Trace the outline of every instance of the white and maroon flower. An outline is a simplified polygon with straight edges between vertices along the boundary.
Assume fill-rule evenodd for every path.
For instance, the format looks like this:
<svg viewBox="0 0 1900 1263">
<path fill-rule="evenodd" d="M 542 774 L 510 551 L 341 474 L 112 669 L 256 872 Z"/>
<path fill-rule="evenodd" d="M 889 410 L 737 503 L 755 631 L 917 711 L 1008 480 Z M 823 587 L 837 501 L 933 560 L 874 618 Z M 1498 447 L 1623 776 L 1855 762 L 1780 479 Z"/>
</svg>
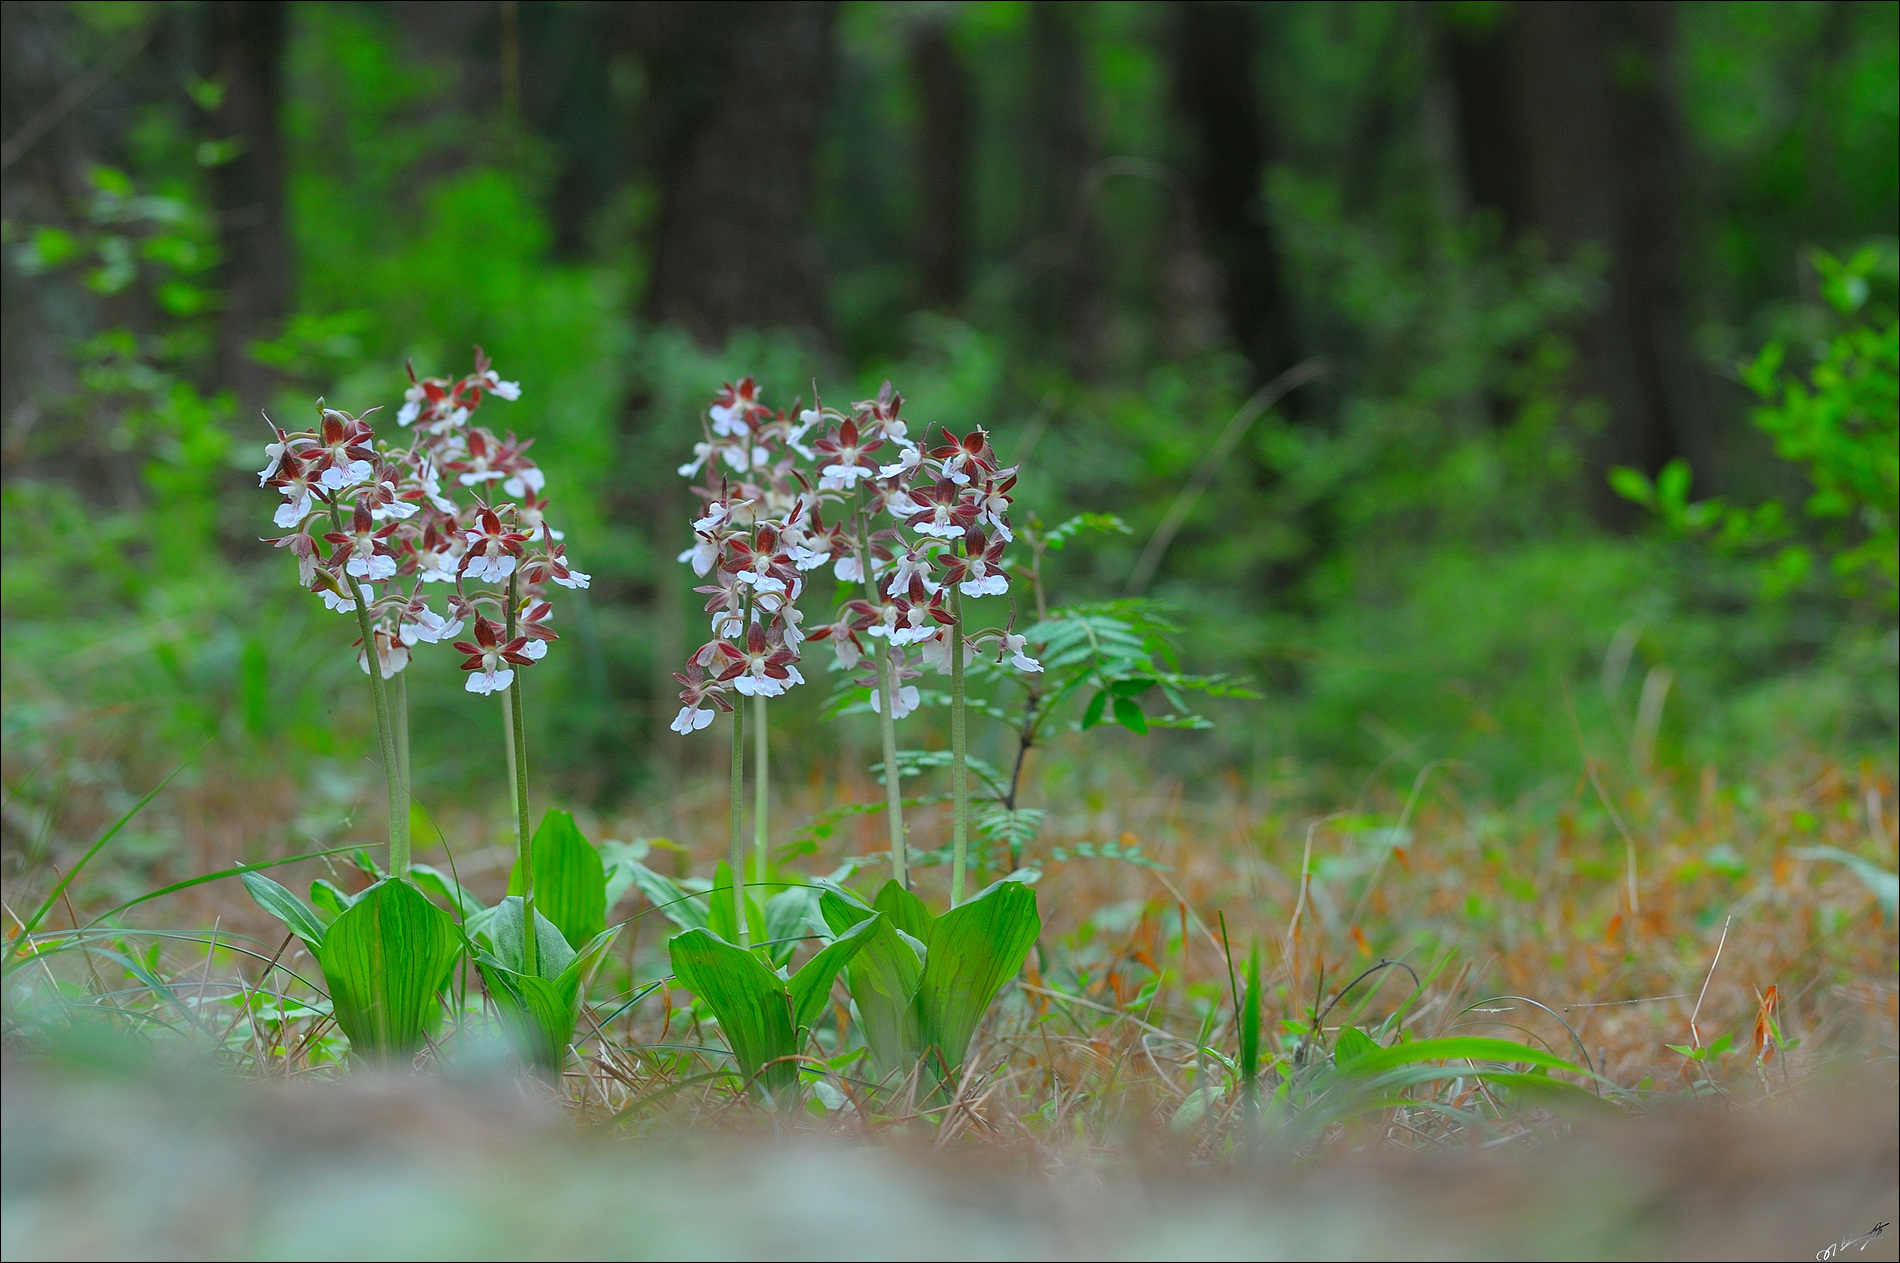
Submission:
<svg viewBox="0 0 1900 1263">
<path fill-rule="evenodd" d="M 947 630 L 940 630 L 931 639 L 920 642 L 920 656 L 923 663 L 941 675 L 952 675 L 950 651 L 950 637 Z M 977 648 L 967 638 L 964 642 L 964 664 L 967 668 L 977 657 Z"/>
<path fill-rule="evenodd" d="M 948 477 L 939 480 L 933 487 L 911 495 L 920 508 L 906 523 L 918 533 L 944 539 L 955 539 L 963 536 L 976 519 L 978 509 L 964 500 L 956 484 Z"/>
<path fill-rule="evenodd" d="M 322 486 L 333 491 L 346 488 L 369 479 L 374 473 L 376 454 L 373 447 L 373 431 L 366 421 L 326 407 L 322 412 L 318 443 L 313 453 L 312 471 Z"/>
<path fill-rule="evenodd" d="M 491 368 L 480 374 L 478 379 L 479 387 L 506 401 L 517 402 L 521 395 L 521 387 L 519 381 L 505 381 L 500 379 L 496 371 Z"/>
<path fill-rule="evenodd" d="M 493 435 L 480 428 L 474 428 L 467 434 L 467 450 L 463 457 L 445 462 L 445 469 L 457 474 L 459 482 L 465 486 L 474 487 L 490 481 L 499 481 L 511 476 L 507 464 L 509 453 Z"/>
<path fill-rule="evenodd" d="M 979 428 L 959 439 L 946 428 L 944 434 L 949 443 L 929 451 L 930 457 L 940 463 L 944 476 L 960 485 L 996 472 L 997 468 L 994 452 L 989 443 L 986 432 Z"/>
<path fill-rule="evenodd" d="M 462 559 L 460 572 L 479 581 L 502 582 L 514 573 L 527 536 L 521 532 L 505 528 L 499 516 L 493 509 L 483 506 L 477 511 L 475 529 L 466 530 L 464 538 L 467 549 Z"/>
<path fill-rule="evenodd" d="M 460 632 L 464 624 L 460 617 L 446 619 L 432 611 L 417 594 L 399 612 L 398 637 L 405 646 L 412 647 L 419 643 L 434 644 L 451 638 Z"/>
<path fill-rule="evenodd" d="M 377 528 L 368 508 L 359 500 L 353 511 L 350 530 L 346 532 L 327 532 L 324 538 L 334 546 L 328 562 L 331 569 L 341 568 L 343 572 L 361 580 L 379 581 L 396 575 L 397 560 L 386 543 L 387 537 L 399 528 L 395 521 Z"/>
<path fill-rule="evenodd" d="M 1036 659 L 1026 653 L 1026 637 L 1012 632 L 1006 632 L 1001 638 L 998 655 L 998 665 L 1002 664 L 1005 656 L 1020 670 L 1030 673 L 1037 673 L 1043 670 L 1042 664 Z"/>
<path fill-rule="evenodd" d="M 725 642 L 720 642 L 728 663 L 718 676 L 720 683 L 729 683 L 734 690 L 746 696 L 773 697 L 782 695 L 791 682 L 790 664 L 796 662 L 796 655 L 770 636 L 755 622 L 747 631 L 744 648 L 736 648 Z"/>
<path fill-rule="evenodd" d="M 963 594 L 974 597 L 1005 594 L 1008 588 L 1008 579 L 1002 564 L 1005 542 L 1000 538 L 990 542 L 981 530 L 973 528 L 965 541 L 968 552 L 966 556 L 945 559 L 945 583 L 954 583 Z"/>
<path fill-rule="evenodd" d="M 861 435 L 855 421 L 847 420 L 829 434 L 815 443 L 814 448 L 822 462 L 820 490 L 852 490 L 860 479 L 872 477 L 877 472 L 877 464 L 869 455 L 883 445 L 881 440 Z"/>
<path fill-rule="evenodd" d="M 374 482 L 358 493 L 357 502 L 368 507 L 372 520 L 381 521 L 388 519 L 403 520 L 414 514 L 418 508 L 416 504 L 401 499 L 396 484 L 386 479 Z"/>
<path fill-rule="evenodd" d="M 465 685 L 466 691 L 486 695 L 507 687 L 513 680 L 514 672 L 510 664 L 525 666 L 534 661 L 523 652 L 528 640 L 520 635 L 504 642 L 503 629 L 484 617 L 477 616 L 474 628 L 475 642 L 460 641 L 453 644 L 456 650 L 467 655 L 460 669 L 471 673 Z"/>
<path fill-rule="evenodd" d="M 313 493 L 321 487 L 320 475 L 313 461 L 301 458 L 296 453 L 285 453 L 268 484 L 286 497 L 273 516 L 274 523 L 281 528 L 288 529 L 296 526 L 311 513 Z"/>
<path fill-rule="evenodd" d="M 1014 542 L 1014 537 L 1005 517 L 1012 501 L 1009 494 L 1016 482 L 1016 472 L 1012 468 L 985 482 L 975 499 L 978 522 L 987 524 L 994 528 L 1005 542 Z"/>
<path fill-rule="evenodd" d="M 724 383 L 709 410 L 714 434 L 733 437 L 747 436 L 755 415 L 767 411 L 759 398 L 759 388 L 752 376 L 746 376 L 736 387 L 731 383 Z"/>
<path fill-rule="evenodd" d="M 407 645 L 400 640 L 393 640 L 385 630 L 378 628 L 371 633 L 376 646 L 381 677 L 387 681 L 406 668 L 410 657 Z M 366 676 L 370 671 L 367 650 L 358 639 L 358 665 Z"/>
<path fill-rule="evenodd" d="M 265 418 L 276 439 L 266 444 L 265 451 L 267 462 L 265 468 L 259 472 L 259 487 L 263 486 L 276 476 L 280 464 L 286 455 L 293 451 L 294 441 L 282 430 Z"/>
<path fill-rule="evenodd" d="M 686 674 L 674 673 L 674 678 L 684 686 L 678 696 L 684 705 L 670 727 L 674 731 L 686 735 L 705 728 L 712 722 L 717 710 L 731 711 L 734 706 L 726 699 L 724 688 L 718 681 L 708 678 L 702 668 L 696 663 L 689 664 Z"/>
</svg>

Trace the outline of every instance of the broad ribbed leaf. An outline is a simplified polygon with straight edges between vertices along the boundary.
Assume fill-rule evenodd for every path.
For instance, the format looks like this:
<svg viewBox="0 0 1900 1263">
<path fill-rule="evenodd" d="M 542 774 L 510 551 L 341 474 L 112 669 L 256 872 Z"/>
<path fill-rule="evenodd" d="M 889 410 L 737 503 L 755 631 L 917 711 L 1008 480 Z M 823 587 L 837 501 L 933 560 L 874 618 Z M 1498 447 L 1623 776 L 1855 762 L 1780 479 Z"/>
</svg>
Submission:
<svg viewBox="0 0 1900 1263">
<path fill-rule="evenodd" d="M 285 887 L 260 873 L 244 872 L 240 878 L 254 901 L 267 912 L 284 922 L 289 931 L 314 949 L 326 935 L 325 923 L 316 914 Z"/>
<path fill-rule="evenodd" d="M 706 929 L 709 909 L 706 895 L 691 895 L 670 879 L 629 858 L 620 860 L 620 869 L 628 874 L 632 882 L 662 915 L 685 929 Z"/>
<path fill-rule="evenodd" d="M 462 939 L 452 919 L 411 885 L 388 877 L 366 891 L 331 925 L 314 951 L 325 973 L 336 1018 L 358 1055 L 368 1058 L 412 1056 L 441 1019 L 441 1008 L 437 997 L 462 951 Z"/>
<path fill-rule="evenodd" d="M 669 948 L 675 976 L 682 985 L 702 999 L 718 1019 L 722 1033 L 754 1094 L 769 1099 L 796 1088 L 796 1067 L 789 1059 L 797 1050 L 790 1000 L 785 983 L 753 954 L 719 938 L 706 929 L 688 930 L 672 938 Z"/>
<path fill-rule="evenodd" d="M 923 1054 L 921 1016 L 917 1001 L 924 966 L 913 940 L 901 934 L 887 917 L 872 933 L 868 944 L 847 964 L 847 985 L 857 1009 L 859 1022 L 872 1053 L 875 1073 L 881 1081 L 909 1073 Z M 821 899 L 821 911 L 833 932 L 843 935 L 874 916 L 828 891 Z"/>
<path fill-rule="evenodd" d="M 598 852 L 579 830 L 568 812 L 550 809 L 532 837 L 536 909 L 556 925 L 570 944 L 588 943 L 605 928 L 606 909 L 606 872 Z M 524 894 L 524 871 L 518 855 L 509 880 L 508 895 Z"/>
<path fill-rule="evenodd" d="M 919 996 L 925 1046 L 933 1052 L 933 1068 L 940 1070 L 946 1081 L 953 1082 L 976 1029 L 1000 988 L 1018 973 L 1041 928 L 1034 891 L 1019 881 L 1002 881 L 935 919 L 930 931 Z"/>
<path fill-rule="evenodd" d="M 876 911 L 883 912 L 896 928 L 921 941 L 928 942 L 932 924 L 936 919 L 919 897 L 892 879 L 887 881 L 878 891 L 872 905 Z"/>
<path fill-rule="evenodd" d="M 484 932 L 490 946 L 490 952 L 504 968 L 523 973 L 523 900 L 511 895 L 497 905 L 486 924 Z M 557 978 L 576 958 L 576 953 L 552 921 L 541 913 L 537 900 L 535 912 L 536 935 L 536 976 L 550 980 Z"/>
<path fill-rule="evenodd" d="M 792 976 L 789 986 L 795 1030 L 801 1034 L 812 1026 L 822 1013 L 837 974 L 865 949 L 874 934 L 885 925 L 884 917 L 874 914 L 873 918 L 853 926 L 814 956 Z"/>
</svg>

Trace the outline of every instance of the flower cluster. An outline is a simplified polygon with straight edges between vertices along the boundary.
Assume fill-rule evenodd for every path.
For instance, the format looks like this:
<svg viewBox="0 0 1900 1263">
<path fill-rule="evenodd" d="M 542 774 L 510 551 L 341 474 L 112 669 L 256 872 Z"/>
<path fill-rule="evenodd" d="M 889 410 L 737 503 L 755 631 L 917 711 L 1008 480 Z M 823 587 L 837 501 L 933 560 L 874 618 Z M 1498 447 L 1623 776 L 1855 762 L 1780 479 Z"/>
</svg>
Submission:
<svg viewBox="0 0 1900 1263">
<path fill-rule="evenodd" d="M 526 453 L 533 442 L 471 424 L 486 394 L 510 401 L 520 398 L 519 383 L 502 381 L 478 347 L 473 372 L 457 381 L 412 377 L 396 422 L 410 433 L 407 447 L 379 441 L 366 418 L 319 406 L 320 421 L 314 430 L 288 433 L 275 426 L 259 481 L 283 497 L 273 521 L 288 533 L 269 541 L 290 551 L 299 564 L 299 580 L 334 610 L 364 614 L 381 676 L 388 680 L 407 667 L 412 648 L 447 641 L 463 654 L 468 690 L 486 695 L 511 684 L 515 669 L 539 661 L 556 635 L 547 625 L 552 615 L 546 585 L 585 588 L 590 577 L 569 566 L 561 533 L 546 522 L 545 475 Z M 441 613 L 427 603 L 427 584 L 450 584 Z M 359 665 L 368 673 L 371 647 L 359 638 Z M 468 626 L 473 640 L 454 640 Z"/>
<path fill-rule="evenodd" d="M 682 708 L 671 727 L 682 735 L 708 726 L 717 711 L 734 708 L 728 694 L 772 697 L 804 681 L 798 666 L 804 641 L 830 641 L 838 670 L 854 670 L 880 647 L 889 649 L 894 683 L 891 716 L 901 719 L 921 702 L 915 680 L 925 667 L 951 673 L 951 629 L 961 618 L 956 593 L 970 597 L 1005 594 L 1010 584 L 1002 553 L 1013 537 L 1007 518 L 1017 471 L 1002 467 L 984 431 L 943 435 L 940 445 L 913 436 L 888 381 L 877 397 L 842 412 L 824 407 L 771 409 L 750 377 L 721 389 L 706 414 L 703 438 L 679 474 L 703 477 L 704 513 L 693 523 L 694 543 L 678 557 L 703 578 L 712 637 L 695 652 L 680 680 Z M 864 596 L 844 601 L 826 624 L 805 631 L 799 604 L 806 574 L 828 566 L 837 580 L 861 584 Z M 966 666 L 984 641 L 993 642 L 998 663 L 1038 672 L 1018 634 L 989 630 L 964 639 Z M 876 674 L 864 678 L 875 711 L 885 707 Z"/>
</svg>

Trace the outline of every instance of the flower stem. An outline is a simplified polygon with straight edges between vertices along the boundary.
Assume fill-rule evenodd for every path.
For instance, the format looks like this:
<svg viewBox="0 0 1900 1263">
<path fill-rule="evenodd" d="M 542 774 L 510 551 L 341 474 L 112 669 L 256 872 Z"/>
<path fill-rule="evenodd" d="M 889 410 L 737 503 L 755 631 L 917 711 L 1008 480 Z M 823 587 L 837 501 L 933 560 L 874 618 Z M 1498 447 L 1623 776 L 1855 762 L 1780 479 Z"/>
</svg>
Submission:
<svg viewBox="0 0 1900 1263">
<path fill-rule="evenodd" d="M 747 924 L 745 896 L 743 818 L 744 729 L 744 702 L 740 701 L 733 709 L 730 806 L 729 861 L 733 884 L 732 892 L 736 932 L 740 946 L 745 946 L 749 941 L 749 928 Z"/>
<path fill-rule="evenodd" d="M 953 757 L 951 775 L 953 827 L 952 848 L 951 907 L 962 903 L 966 875 L 969 815 L 964 645 L 960 593 L 953 590 L 951 600 L 952 622 L 949 629 L 949 649 L 951 668 L 951 741 Z"/>
<path fill-rule="evenodd" d="M 518 796 L 515 760 L 515 745 L 511 706 L 505 703 L 501 710 L 502 728 L 504 743 L 504 754 L 507 772 L 508 797 L 511 804 Z"/>
<path fill-rule="evenodd" d="M 760 696 L 755 699 L 754 734 L 755 759 L 754 834 L 755 860 L 754 882 L 763 885 L 767 877 L 769 758 L 766 697 Z"/>
<path fill-rule="evenodd" d="M 407 879 L 410 867 L 406 807 L 388 701 L 381 672 L 381 663 L 366 603 L 355 577 L 345 571 L 343 577 L 353 599 L 365 651 L 384 767 L 388 801 L 389 870 L 398 879 Z M 338 534 L 344 533 L 339 506 L 332 498 L 328 503 L 334 528 Z"/>
<path fill-rule="evenodd" d="M 523 922 L 522 973 L 538 977 L 534 897 L 534 871 L 527 791 L 527 767 L 521 687 L 521 669 L 516 667 L 508 689 L 513 785 L 517 819 L 518 849 L 523 877 Z M 506 642 L 512 642 L 516 637 L 517 614 L 520 605 L 518 573 L 510 575 L 505 630 Z"/>
<path fill-rule="evenodd" d="M 400 826 L 404 853 L 411 851 L 412 834 L 411 827 L 412 810 L 409 718 L 406 694 L 406 669 L 396 673 L 386 684 L 393 727 L 402 806 Z"/>
<path fill-rule="evenodd" d="M 875 651 L 881 704 L 878 710 L 885 774 L 893 879 L 906 890 L 909 886 L 905 833 L 902 811 L 901 777 L 898 772 L 894 715 L 897 693 L 896 673 L 890 657 L 888 637 L 876 637 Z M 873 561 L 863 508 L 856 517 L 861 571 L 869 602 L 874 608 L 882 602 L 873 573 Z"/>
</svg>

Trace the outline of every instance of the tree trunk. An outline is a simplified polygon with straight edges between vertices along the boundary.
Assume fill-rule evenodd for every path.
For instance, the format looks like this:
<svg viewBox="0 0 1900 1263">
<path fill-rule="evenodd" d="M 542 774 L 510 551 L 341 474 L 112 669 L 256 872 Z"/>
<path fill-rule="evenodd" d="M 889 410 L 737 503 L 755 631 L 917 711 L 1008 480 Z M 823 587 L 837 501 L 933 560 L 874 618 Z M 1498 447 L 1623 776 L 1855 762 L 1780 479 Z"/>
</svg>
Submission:
<svg viewBox="0 0 1900 1263">
<path fill-rule="evenodd" d="M 1222 275 L 1222 308 L 1230 331 L 1253 368 L 1256 381 L 1265 382 L 1293 365 L 1300 357 L 1299 341 L 1281 273 L 1281 265 L 1261 186 L 1273 144 L 1252 74 L 1256 41 L 1252 6 L 1195 2 L 1174 6 L 1174 96 L 1183 127 L 1187 178 L 1202 240 Z M 1300 397 L 1296 392 L 1283 406 L 1296 410 Z"/>
<path fill-rule="evenodd" d="M 1652 473 L 1677 455 L 1710 472 L 1715 452 L 1707 414 L 1705 377 L 1689 346 L 1678 218 L 1685 156 L 1672 83 L 1676 13 L 1671 3 L 1556 1 L 1514 6 L 1504 20 L 1489 28 L 1452 27 L 1445 44 L 1458 107 L 1468 185 L 1474 202 L 1497 211 L 1508 231 L 1539 233 L 1560 259 L 1597 251 L 1605 261 L 1606 298 L 1577 328 L 1578 391 L 1604 402 L 1607 422 L 1591 447 L 1593 469 L 1626 464 Z M 1593 507 L 1606 524 L 1626 524 L 1634 511 L 1594 477 Z"/>
<path fill-rule="evenodd" d="M 250 416 L 266 403 L 271 381 L 270 370 L 249 354 L 252 341 L 277 336 L 290 299 L 290 251 L 285 226 L 285 177 L 280 125 L 283 63 L 290 7 L 267 0 L 219 0 L 208 7 L 211 59 L 224 95 L 211 121 L 218 139 L 237 142 L 237 155 L 214 170 L 213 191 L 219 218 L 225 304 L 219 325 L 217 366 L 220 382 L 237 392 L 241 419 Z"/>
<path fill-rule="evenodd" d="M 806 219 L 831 57 L 831 32 L 837 5 L 826 0 L 781 0 L 777 2 L 654 6 L 679 12 L 655 15 L 647 48 L 653 95 L 666 117 L 659 161 L 661 204 L 653 245 L 654 273 L 645 308 L 651 318 L 679 323 L 704 345 L 720 345 L 739 327 L 823 327 L 825 307 L 821 258 Z"/>
<path fill-rule="evenodd" d="M 1093 189 L 1090 185 L 1096 150 L 1090 122 L 1090 94 L 1080 22 L 1088 16 L 1085 7 L 1038 0 L 1030 8 L 1028 27 L 1029 60 L 1028 109 L 1020 155 L 1022 187 L 1026 194 L 1025 221 L 1033 235 L 1023 257 L 1022 313 L 1028 323 L 1028 343 L 1037 350 L 1067 359 L 1077 376 L 1090 377 L 1100 368 L 1101 340 L 1100 279 L 1093 245 Z"/>
<path fill-rule="evenodd" d="M 970 143 L 973 124 L 968 71 L 941 21 L 919 27 L 911 41 L 910 58 L 920 106 L 916 147 L 920 202 L 919 237 L 920 295 L 925 307 L 954 311 L 963 299 L 968 272 Z"/>
</svg>

